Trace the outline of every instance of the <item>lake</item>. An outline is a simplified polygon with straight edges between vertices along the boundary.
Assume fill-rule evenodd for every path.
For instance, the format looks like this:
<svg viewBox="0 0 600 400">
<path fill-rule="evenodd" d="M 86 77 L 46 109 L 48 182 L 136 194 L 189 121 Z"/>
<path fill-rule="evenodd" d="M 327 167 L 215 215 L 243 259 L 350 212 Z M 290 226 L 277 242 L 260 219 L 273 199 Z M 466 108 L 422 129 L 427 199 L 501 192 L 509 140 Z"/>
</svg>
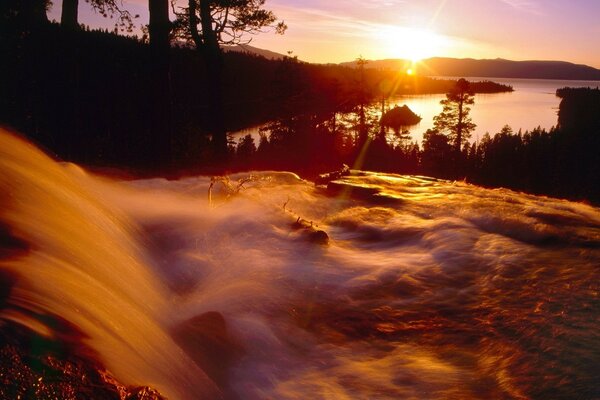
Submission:
<svg viewBox="0 0 600 400">
<path fill-rule="evenodd" d="M 514 131 L 523 130 L 530 130 L 538 126 L 548 129 L 556 125 L 560 98 L 556 97 L 556 90 L 565 87 L 596 87 L 600 85 L 599 81 L 575 81 L 532 79 L 484 78 L 467 78 L 472 81 L 489 80 L 500 83 L 510 85 L 514 88 L 514 92 L 491 94 L 475 94 L 475 102 L 471 111 L 471 118 L 477 126 L 472 135 L 473 142 L 488 132 L 493 135 L 498 132 L 506 125 L 511 126 Z M 423 133 L 428 129 L 433 127 L 433 118 L 442 111 L 440 101 L 446 97 L 442 94 L 431 95 L 401 96 L 392 100 L 391 104 L 400 106 L 405 104 L 414 112 L 422 117 L 421 123 L 410 129 L 413 139 L 421 141 Z"/>
<path fill-rule="evenodd" d="M 468 79 L 472 81 L 487 80 L 510 85 L 514 88 L 514 92 L 491 94 L 477 94 L 471 112 L 472 121 L 478 126 L 472 134 L 471 140 L 475 141 L 479 139 L 487 132 L 493 135 L 501 130 L 503 126 L 510 125 L 514 131 L 523 130 L 531 130 L 538 126 L 548 129 L 557 124 L 557 115 L 560 99 L 555 95 L 557 88 L 570 87 L 600 87 L 600 81 L 549 80 L 537 79 L 481 78 L 473 77 Z M 432 95 L 417 95 L 401 96 L 391 99 L 390 106 L 406 104 L 414 112 L 422 117 L 421 123 L 409 129 L 413 140 L 421 141 L 423 133 L 428 129 L 433 127 L 433 117 L 441 112 L 442 108 L 440 102 L 446 95 L 440 94 Z M 233 133 L 232 135 L 236 140 L 247 134 L 251 134 L 258 145 L 258 126 Z"/>
</svg>

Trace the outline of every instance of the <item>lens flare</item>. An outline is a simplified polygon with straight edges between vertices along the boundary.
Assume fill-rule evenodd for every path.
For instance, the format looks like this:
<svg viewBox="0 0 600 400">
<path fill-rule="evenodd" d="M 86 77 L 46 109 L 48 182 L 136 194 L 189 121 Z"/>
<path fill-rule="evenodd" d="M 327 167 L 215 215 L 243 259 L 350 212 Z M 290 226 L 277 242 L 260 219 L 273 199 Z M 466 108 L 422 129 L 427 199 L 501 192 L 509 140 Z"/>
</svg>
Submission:
<svg viewBox="0 0 600 400">
<path fill-rule="evenodd" d="M 444 36 L 438 34 L 428 29 L 422 29 L 392 26 L 384 26 L 374 34 L 374 43 L 379 43 L 385 49 L 385 53 L 394 58 L 401 58 L 410 60 L 414 62 L 443 53 L 449 45 L 449 40 Z"/>
</svg>

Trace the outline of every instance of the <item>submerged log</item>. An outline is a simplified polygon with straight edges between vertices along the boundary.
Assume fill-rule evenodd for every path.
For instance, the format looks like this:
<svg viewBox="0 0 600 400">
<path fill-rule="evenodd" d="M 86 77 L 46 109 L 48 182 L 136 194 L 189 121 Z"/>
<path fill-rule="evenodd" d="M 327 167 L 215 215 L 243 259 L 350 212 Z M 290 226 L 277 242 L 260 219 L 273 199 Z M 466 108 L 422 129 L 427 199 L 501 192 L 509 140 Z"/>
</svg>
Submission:
<svg viewBox="0 0 600 400">
<path fill-rule="evenodd" d="M 315 181 L 315 185 L 326 185 L 330 182 L 351 174 L 351 171 L 348 165 L 344 164 L 340 170 L 327 173 L 320 174 Z"/>
<path fill-rule="evenodd" d="M 296 221 L 292 225 L 292 229 L 301 231 L 302 234 L 309 242 L 322 245 L 327 245 L 329 242 L 329 235 L 324 231 L 319 229 L 314 225 L 312 221 L 308 221 L 298 217 Z"/>
</svg>

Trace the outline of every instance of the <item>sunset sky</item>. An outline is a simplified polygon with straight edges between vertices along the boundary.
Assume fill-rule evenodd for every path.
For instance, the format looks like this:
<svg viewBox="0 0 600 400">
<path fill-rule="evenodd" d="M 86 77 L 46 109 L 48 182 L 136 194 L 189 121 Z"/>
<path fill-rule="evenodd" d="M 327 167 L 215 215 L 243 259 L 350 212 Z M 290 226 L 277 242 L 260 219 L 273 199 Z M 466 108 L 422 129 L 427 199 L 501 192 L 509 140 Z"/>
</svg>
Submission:
<svg viewBox="0 0 600 400">
<path fill-rule="evenodd" d="M 600 68 L 600 0 L 328 0 L 267 0 L 267 7 L 288 24 L 288 30 L 284 36 L 268 33 L 254 36 L 252 45 L 282 53 L 291 51 L 301 59 L 310 62 L 334 62 L 351 61 L 361 55 L 368 59 L 399 58 L 424 58 L 434 56 L 489 58 L 561 60 L 585 64 Z M 94 14 L 87 3 L 80 1 L 80 21 L 91 26 L 110 26 L 109 22 Z M 147 0 L 126 0 L 123 5 L 133 13 L 141 14 L 137 24 L 147 24 Z M 55 0 L 50 18 L 59 19 L 61 0 Z"/>
</svg>

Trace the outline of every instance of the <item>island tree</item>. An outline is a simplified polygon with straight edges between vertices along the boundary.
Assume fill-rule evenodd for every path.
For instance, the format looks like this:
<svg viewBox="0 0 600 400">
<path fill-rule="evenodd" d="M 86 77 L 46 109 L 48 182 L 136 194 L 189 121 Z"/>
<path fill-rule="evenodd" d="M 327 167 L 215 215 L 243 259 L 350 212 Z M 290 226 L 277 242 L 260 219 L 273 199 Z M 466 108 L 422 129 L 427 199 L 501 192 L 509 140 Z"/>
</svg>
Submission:
<svg viewBox="0 0 600 400">
<path fill-rule="evenodd" d="M 232 45 L 250 42 L 247 35 L 260 32 L 269 27 L 274 27 L 277 33 L 283 33 L 287 26 L 282 22 L 277 22 L 274 14 L 270 11 L 263 8 L 265 0 L 188 0 L 187 7 L 179 7 L 176 11 L 175 2 L 172 1 L 174 12 L 177 16 L 175 23 L 176 34 L 192 43 L 200 53 L 205 63 L 208 84 L 207 101 L 209 108 L 209 115 L 210 129 L 213 136 L 213 143 L 218 156 L 225 157 L 227 153 L 227 140 L 224 123 L 222 88 L 222 45 Z"/>
<path fill-rule="evenodd" d="M 439 132 L 447 134 L 450 141 L 453 145 L 455 153 L 459 154 L 461 150 L 462 145 L 467 142 L 476 126 L 469 116 L 470 106 L 474 104 L 474 95 L 467 80 L 461 77 L 457 82 L 453 89 L 446 94 L 446 98 L 439 103 L 443 105 L 443 111 L 438 115 L 434 117 L 434 129 Z"/>
</svg>

